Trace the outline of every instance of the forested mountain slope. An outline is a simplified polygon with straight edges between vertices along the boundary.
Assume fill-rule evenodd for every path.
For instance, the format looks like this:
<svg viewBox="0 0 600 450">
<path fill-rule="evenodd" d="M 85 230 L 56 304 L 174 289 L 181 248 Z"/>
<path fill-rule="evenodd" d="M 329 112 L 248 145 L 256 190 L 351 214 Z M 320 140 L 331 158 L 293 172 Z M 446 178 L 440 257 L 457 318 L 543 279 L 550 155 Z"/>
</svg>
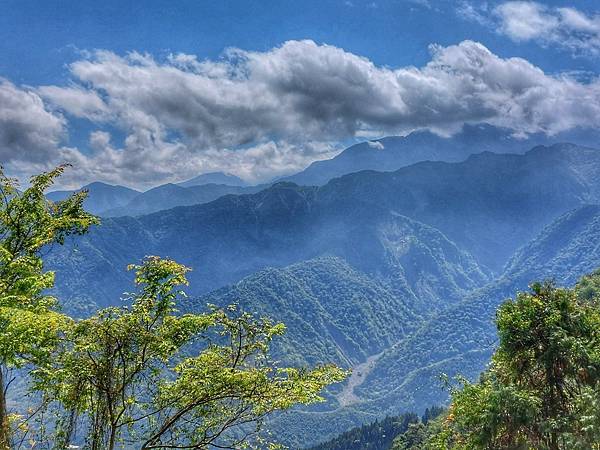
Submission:
<svg viewBox="0 0 600 450">
<path fill-rule="evenodd" d="M 419 415 L 408 413 L 398 416 L 393 416 L 354 428 L 342 434 L 329 442 L 313 447 L 309 450 L 390 450 L 395 436 L 400 434 L 406 432 L 411 424 L 415 424 L 419 422 Z"/>
<path fill-rule="evenodd" d="M 571 285 L 581 276 L 600 266 L 600 206 L 585 206 L 562 216 L 542 231 L 538 237 L 519 251 L 503 275 L 496 280 L 466 296 L 463 301 L 450 307 L 433 318 L 422 323 L 418 330 L 383 352 L 375 361 L 364 381 L 353 390 L 362 401 L 340 408 L 330 402 L 326 410 L 307 412 L 289 412 L 270 425 L 290 444 L 300 446 L 305 438 L 305 430 L 309 429 L 318 442 L 336 436 L 342 430 L 404 411 L 422 412 L 427 405 L 445 403 L 449 393 L 444 389 L 440 376 L 446 374 L 451 377 L 459 374 L 475 379 L 485 368 L 497 342 L 494 321 L 495 312 L 500 303 L 520 290 L 526 290 L 529 283 L 534 280 L 555 279 L 559 285 Z"/>
<path fill-rule="evenodd" d="M 256 194 L 222 197 L 211 203 L 173 209 L 137 218 L 106 219 L 87 236 L 48 255 L 52 267 L 57 268 L 57 287 L 63 299 L 114 304 L 127 286 L 127 275 L 123 275 L 123 267 L 147 254 L 169 256 L 193 268 L 191 294 L 196 295 L 230 284 L 265 267 L 281 267 L 328 253 L 339 256 L 358 269 L 395 283 L 413 280 L 413 289 L 424 304 L 446 296 L 445 301 L 452 301 L 452 295 L 444 294 L 447 284 L 438 282 L 438 278 L 447 279 L 461 289 L 469 289 L 483 281 L 488 266 L 498 270 L 519 246 L 524 244 L 558 215 L 582 204 L 599 200 L 600 151 L 570 146 L 538 147 L 524 155 L 479 154 L 461 163 L 422 163 L 390 173 L 362 172 L 337 179 L 322 187 L 301 187 L 288 183 L 279 183 Z M 433 263 L 435 276 L 422 277 L 419 272 Z M 414 257 L 414 264 L 408 265 L 399 261 L 399 255 Z M 475 256 L 476 263 L 461 249 L 465 249 Z"/>
<path fill-rule="evenodd" d="M 600 199 L 600 151 L 565 144 L 548 147 L 537 147 L 522 155 L 484 153 L 470 156 L 466 161 L 458 163 L 424 162 L 389 173 L 360 172 L 333 180 L 319 191 L 319 200 L 323 203 L 376 203 L 382 207 L 415 219 L 439 229 L 451 240 L 474 255 L 478 262 L 498 272 L 516 249 L 530 240 L 546 225 L 559 215 L 582 204 L 594 203 Z"/>
<path fill-rule="evenodd" d="M 284 266 L 323 255 L 333 255 L 343 258 L 356 269 L 386 284 L 389 291 L 400 296 L 416 310 L 431 312 L 460 299 L 464 294 L 487 279 L 470 256 L 445 238 L 439 231 L 405 217 L 385 212 L 375 207 L 356 209 L 351 213 L 340 214 L 333 210 L 311 210 L 307 199 L 314 195 L 315 189 L 280 185 L 254 196 L 229 197 L 207 208 L 182 208 L 136 219 L 130 218 L 106 219 L 104 225 L 78 241 L 73 247 L 55 250 L 47 258 L 57 270 L 58 291 L 67 302 L 86 304 L 96 299 L 108 304 L 115 304 L 126 287 L 130 277 L 122 269 L 130 262 L 149 254 L 169 256 L 191 267 L 189 294 L 196 295 L 232 283 L 267 266 Z M 69 277 L 69 284 L 61 284 L 61 273 L 78 272 L 79 277 Z M 238 207 L 230 207 L 229 201 L 238 203 Z M 219 203 L 226 207 L 222 209 L 214 208 Z M 256 202 L 249 208 L 248 201 Z"/>
<path fill-rule="evenodd" d="M 496 338 L 493 320 L 496 309 L 501 302 L 519 290 L 526 290 L 529 283 L 535 280 L 553 279 L 559 285 L 571 286 L 579 277 L 600 267 L 600 206 L 585 206 L 562 216 L 543 230 L 537 238 L 521 249 L 511 261 L 502 277 L 482 289 L 475 291 L 461 303 L 455 305 L 423 325 L 420 330 L 384 354 L 359 390 L 365 398 L 369 398 L 380 407 L 385 404 L 395 407 L 414 408 L 442 401 L 448 393 L 436 388 L 438 375 L 442 372 L 475 377 L 483 370 L 493 350 Z"/>
<path fill-rule="evenodd" d="M 407 290 L 400 295 L 385 284 L 358 271 L 338 257 L 322 257 L 302 262 L 281 269 L 265 269 L 244 279 L 230 287 L 220 289 L 193 301 L 200 309 L 207 303 L 225 306 L 236 303 L 242 311 L 252 311 L 260 316 L 266 316 L 286 324 L 287 333 L 273 345 L 273 352 L 276 357 L 289 363 L 303 366 L 318 363 L 331 362 L 346 367 L 350 367 L 371 355 L 380 352 L 416 329 L 422 319 L 414 310 L 414 293 Z"/>
<path fill-rule="evenodd" d="M 396 448 L 397 438 L 406 433 L 407 438 L 415 433 L 422 432 L 425 426 L 445 411 L 440 407 L 432 407 L 426 409 L 424 414 L 420 417 L 413 413 L 405 413 L 398 416 L 389 416 L 383 419 L 351 429 L 341 434 L 332 440 L 310 448 L 310 450 L 391 450 Z M 405 440 L 406 444 L 410 443 Z M 400 447 L 403 449 L 408 447 Z"/>
</svg>

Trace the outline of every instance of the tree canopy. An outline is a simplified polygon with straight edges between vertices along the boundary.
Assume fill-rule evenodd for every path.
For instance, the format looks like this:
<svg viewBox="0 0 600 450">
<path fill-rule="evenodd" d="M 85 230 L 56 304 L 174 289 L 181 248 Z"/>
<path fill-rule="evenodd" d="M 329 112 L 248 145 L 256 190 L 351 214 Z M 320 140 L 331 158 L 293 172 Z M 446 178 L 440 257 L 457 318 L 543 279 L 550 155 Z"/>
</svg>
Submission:
<svg viewBox="0 0 600 450">
<path fill-rule="evenodd" d="M 552 450 L 600 448 L 600 295 L 600 271 L 583 278 L 574 289 L 558 288 L 549 282 L 532 284 L 530 292 L 519 293 L 514 300 L 508 300 L 499 308 L 496 319 L 499 343 L 489 368 L 477 383 L 462 382 L 462 386 L 453 390 L 452 402 L 442 430 L 429 442 L 430 448 L 481 449 L 531 448 Z"/>
<path fill-rule="evenodd" d="M 27 382 L 29 412 L 7 411 L 6 394 L 7 382 L 0 376 L 0 449 L 41 446 L 45 448 L 67 448 L 76 443 L 92 450 L 121 448 L 131 445 L 144 449 L 165 448 L 244 448 L 271 445 L 262 433 L 264 418 L 272 412 L 322 400 L 320 393 L 327 385 L 344 379 L 347 373 L 334 366 L 320 366 L 312 369 L 281 367 L 268 357 L 271 340 L 285 332 L 285 325 L 241 311 L 235 306 L 220 308 L 209 306 L 199 313 L 181 314 L 177 306 L 187 298 L 180 288 L 187 285 L 186 274 L 190 269 L 172 260 L 153 256 L 146 257 L 141 264 L 128 267 L 135 273 L 135 291 L 124 296 L 123 305 L 102 309 L 85 319 L 75 319 L 59 312 L 60 300 L 47 294 L 54 283 L 54 273 L 44 270 L 44 249 L 53 244 L 63 244 L 68 236 L 84 234 L 98 219 L 83 209 L 86 192 L 76 193 L 65 200 L 54 203 L 47 200 L 45 192 L 66 167 L 62 166 L 50 172 L 33 177 L 28 188 L 20 192 L 15 180 L 8 178 L 0 171 L 0 351 L 1 376 L 9 369 L 18 369 Z"/>
<path fill-rule="evenodd" d="M 75 322 L 68 332 L 55 364 L 46 371 L 37 373 L 39 389 L 58 404 L 66 419 L 60 422 L 56 438 L 65 445 L 77 439 L 75 432 L 77 420 L 87 426 L 86 439 L 90 449 L 112 449 L 121 444 L 136 444 L 143 449 L 166 448 L 207 448 L 211 445 L 227 448 L 238 448 L 259 443 L 263 417 L 275 411 L 321 400 L 319 393 L 328 384 L 343 380 L 345 373 L 332 365 L 311 369 L 279 368 L 269 360 L 269 341 L 284 332 L 285 326 L 238 311 L 233 305 L 225 310 L 214 307 L 203 313 L 179 314 L 175 306 L 184 296 L 176 288 L 187 283 L 185 274 L 189 269 L 171 260 L 148 256 L 141 265 L 130 267 L 135 273 L 136 292 L 129 295 L 125 306 L 106 308 L 89 318 Z"/>
<path fill-rule="evenodd" d="M 20 192 L 16 180 L 7 177 L 0 167 L 0 366 L 0 448 L 9 448 L 10 423 L 6 408 L 7 381 L 3 378 L 8 369 L 28 366 L 42 366 L 49 363 L 49 358 L 58 341 L 60 331 L 67 326 L 69 319 L 56 311 L 57 300 L 46 293 L 54 284 L 54 273 L 44 270 L 41 252 L 52 244 L 62 244 L 67 236 L 85 233 L 92 224 L 99 223 L 96 218 L 83 210 L 83 202 L 87 193 L 83 192 L 75 194 L 63 201 L 53 203 L 46 200 L 45 192 L 62 173 L 66 166 L 61 166 L 49 172 L 32 177 L 29 187 Z"/>
</svg>

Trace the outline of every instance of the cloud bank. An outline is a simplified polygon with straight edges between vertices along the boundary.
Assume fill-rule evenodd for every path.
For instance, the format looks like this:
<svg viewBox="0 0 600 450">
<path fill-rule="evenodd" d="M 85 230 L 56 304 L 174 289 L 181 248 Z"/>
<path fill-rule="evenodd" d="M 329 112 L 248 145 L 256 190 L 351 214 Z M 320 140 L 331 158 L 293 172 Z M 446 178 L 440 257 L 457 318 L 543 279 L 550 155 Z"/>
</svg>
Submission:
<svg viewBox="0 0 600 450">
<path fill-rule="evenodd" d="M 600 128 L 600 83 L 597 79 L 583 83 L 567 76 L 551 76 L 522 58 L 500 58 L 478 42 L 466 41 L 449 47 L 431 46 L 431 61 L 422 67 L 390 68 L 376 65 L 368 59 L 332 46 L 308 41 L 290 41 L 263 53 L 230 48 L 219 60 L 200 60 L 194 55 L 176 54 L 162 60 L 137 53 L 119 55 L 103 50 L 70 64 L 71 82 L 66 86 L 17 87 L 5 80 L 0 86 L 0 141 L 3 160 L 22 170 L 29 164 L 45 162 L 49 165 L 66 158 L 76 165 L 79 179 L 98 179 L 141 187 L 188 177 L 207 171 L 225 170 L 255 182 L 298 170 L 315 160 L 334 155 L 341 140 L 404 133 L 416 129 L 429 129 L 449 136 L 464 124 L 485 122 L 513 129 L 517 135 L 541 131 L 550 135 L 577 127 Z M 91 133 L 86 150 L 65 147 L 69 118 L 89 121 L 98 130 Z M 116 132 L 126 137 L 116 143 Z M 515 25 L 521 35 L 528 33 Z M 12 103 L 2 101 L 5 95 Z"/>
</svg>

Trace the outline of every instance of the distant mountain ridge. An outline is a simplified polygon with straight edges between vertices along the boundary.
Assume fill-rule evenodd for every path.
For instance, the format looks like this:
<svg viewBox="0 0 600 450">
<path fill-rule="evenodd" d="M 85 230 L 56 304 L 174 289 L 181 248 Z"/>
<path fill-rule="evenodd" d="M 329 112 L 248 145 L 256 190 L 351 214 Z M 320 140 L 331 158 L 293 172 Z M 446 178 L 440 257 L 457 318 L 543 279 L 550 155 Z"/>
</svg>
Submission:
<svg viewBox="0 0 600 450">
<path fill-rule="evenodd" d="M 53 201 L 58 201 L 63 200 L 75 192 L 84 190 L 88 191 L 88 196 L 84 203 L 86 209 L 93 214 L 100 214 L 107 209 L 124 206 L 141 192 L 123 186 L 106 184 L 101 182 L 93 182 L 79 189 L 73 190 L 54 191 L 47 194 L 47 198 Z"/>
<path fill-rule="evenodd" d="M 499 271 L 516 249 L 532 238 L 558 215 L 580 205 L 599 201 L 597 185 L 600 174 L 600 151 L 571 146 L 555 146 L 550 148 L 537 148 L 523 155 L 480 154 L 460 163 L 425 162 L 389 173 L 364 171 L 339 178 L 322 187 L 302 187 L 288 183 L 280 183 L 255 194 L 225 196 L 209 203 L 173 209 L 135 218 L 106 219 L 87 236 L 76 241 L 78 252 L 84 252 L 87 257 L 82 263 L 90 266 L 91 273 L 81 275 L 81 287 L 98 282 L 95 292 L 102 303 L 115 301 L 128 286 L 121 271 L 127 264 L 148 254 L 170 256 L 196 269 L 190 276 L 194 295 L 227 285 L 268 266 L 281 267 L 328 253 L 341 257 L 365 273 L 377 273 L 391 282 L 401 280 L 397 256 L 389 249 L 403 249 L 403 227 L 430 227 L 458 248 L 466 251 L 475 257 L 474 267 L 460 269 L 465 273 L 487 273 L 489 268 Z M 80 267 L 69 267 L 74 259 L 69 246 L 56 251 L 53 262 L 57 270 L 58 286 L 65 298 L 72 298 L 78 290 L 75 286 L 60 285 L 60 270 L 74 271 Z M 413 270 L 417 273 L 434 254 L 427 250 Z M 426 299 L 438 297 L 424 290 L 419 295 Z"/>
<path fill-rule="evenodd" d="M 422 162 L 391 172 L 363 171 L 339 177 L 320 187 L 281 182 L 253 194 L 226 195 L 208 203 L 179 207 L 137 217 L 103 218 L 103 225 L 47 255 L 48 267 L 56 270 L 56 292 L 68 309 L 82 312 L 118 302 L 122 292 L 130 288 L 131 274 L 123 271 L 127 264 L 152 254 L 173 258 L 193 268 L 189 293 L 195 299 L 188 307 L 201 308 L 208 302 L 219 304 L 239 303 L 240 307 L 287 323 L 290 336 L 275 345 L 276 356 L 299 364 L 330 361 L 357 368 L 362 378 L 328 393 L 329 403 L 275 417 L 268 425 L 294 449 L 333 436 L 340 431 L 385 415 L 442 403 L 448 394 L 439 388 L 439 373 L 477 375 L 487 363 L 495 342 L 493 315 L 498 303 L 534 279 L 552 276 L 566 284 L 600 264 L 600 209 L 600 150 L 567 144 L 535 147 L 524 154 L 479 153 L 461 162 Z M 307 438 L 305 429 L 319 432 Z"/>
<path fill-rule="evenodd" d="M 521 154 L 537 145 L 548 145 L 561 140 L 577 142 L 600 142 L 600 138 L 584 133 L 570 132 L 550 138 L 543 134 L 534 134 L 523 138 L 514 136 L 511 130 L 484 124 L 474 125 L 466 124 L 461 131 L 450 137 L 442 137 L 428 131 L 416 131 L 404 137 L 387 137 L 354 145 L 346 149 L 332 159 L 315 162 L 299 173 L 260 185 L 250 185 L 235 175 L 221 172 L 206 173 L 180 183 L 169 183 L 158 186 L 132 197 L 131 192 L 121 192 L 126 188 L 99 183 L 93 183 L 87 186 L 91 196 L 86 202 L 90 211 L 103 217 L 138 216 L 176 207 L 205 203 L 227 194 L 239 194 L 256 192 L 278 182 L 292 182 L 299 185 L 312 186 L 321 186 L 333 179 L 352 173 L 368 170 L 391 172 L 423 161 L 462 162 L 471 155 L 483 152 Z M 64 198 L 71 190 L 49 194 L 50 199 Z M 94 201 L 96 197 L 104 200 Z"/>
<path fill-rule="evenodd" d="M 348 174 L 364 170 L 392 171 L 424 161 L 461 162 L 471 155 L 484 152 L 521 154 L 538 145 L 551 145 L 562 142 L 573 142 L 580 145 L 594 145 L 599 141 L 595 136 L 578 133 L 565 133 L 551 138 L 542 133 L 532 134 L 526 137 L 515 137 L 512 130 L 485 124 L 471 125 L 465 124 L 462 130 L 450 137 L 443 137 L 428 131 L 416 131 L 404 136 L 392 136 L 356 144 L 344 150 L 332 159 L 317 161 L 301 172 L 281 179 L 281 181 L 289 181 L 302 185 L 323 185 L 332 179 Z"/>
<path fill-rule="evenodd" d="M 214 183 L 197 185 L 193 183 L 185 186 L 178 184 L 169 183 L 161 185 L 143 192 L 117 185 L 111 185 L 100 182 L 95 182 L 75 190 L 54 191 L 47 194 L 48 199 L 54 201 L 62 200 L 74 193 L 85 190 L 89 193 L 84 203 L 87 210 L 92 213 L 103 217 L 136 216 L 150 214 L 161 210 L 165 210 L 180 206 L 187 206 L 206 203 L 225 195 L 251 193 L 261 190 L 264 186 L 250 186 L 215 184 Z"/>
<path fill-rule="evenodd" d="M 220 172 L 212 172 L 199 175 L 193 178 L 176 184 L 183 187 L 188 187 L 211 184 L 224 185 L 240 187 L 248 186 L 248 183 L 236 176 L 232 174 Z"/>
<path fill-rule="evenodd" d="M 175 184 L 169 183 L 154 188 L 139 194 L 131 199 L 128 203 L 119 207 L 109 209 L 102 212 L 101 215 L 105 217 L 132 216 L 139 216 L 153 213 L 158 211 L 170 209 L 180 206 L 188 206 L 210 202 L 222 196 L 230 194 L 237 194 L 252 193 L 260 190 L 260 187 L 251 187 L 235 186 L 220 184 L 208 184 L 196 185 L 192 184 L 184 187 L 180 184 Z"/>
</svg>

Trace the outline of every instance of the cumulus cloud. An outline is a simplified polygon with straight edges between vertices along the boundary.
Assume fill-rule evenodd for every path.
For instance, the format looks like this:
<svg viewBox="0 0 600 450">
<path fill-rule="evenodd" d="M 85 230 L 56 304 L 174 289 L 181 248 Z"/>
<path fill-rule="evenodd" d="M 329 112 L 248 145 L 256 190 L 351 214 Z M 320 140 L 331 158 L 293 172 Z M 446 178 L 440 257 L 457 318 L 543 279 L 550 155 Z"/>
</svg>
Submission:
<svg viewBox="0 0 600 450">
<path fill-rule="evenodd" d="M 415 129 L 429 129 L 448 136 L 465 124 L 486 122 L 513 129 L 517 134 L 544 132 L 550 135 L 576 127 L 600 128 L 600 80 L 583 82 L 568 76 L 551 76 L 522 58 L 499 58 L 481 44 L 469 40 L 449 47 L 431 46 L 431 61 L 422 67 L 393 68 L 378 66 L 368 59 L 329 45 L 320 45 L 312 41 L 290 41 L 263 53 L 230 48 L 219 60 L 200 60 L 195 55 L 178 54 L 159 60 L 150 55 L 135 53 L 121 56 L 104 50 L 70 64 L 72 79 L 68 86 L 43 86 L 34 91 L 19 91 L 55 122 L 56 132 L 45 147 L 58 147 L 66 116 L 91 120 L 100 128 L 91 134 L 87 153 L 70 148 L 61 148 L 60 154 L 73 160 L 87 177 L 139 186 L 186 178 L 205 171 L 223 170 L 257 181 L 295 171 L 315 160 L 331 156 L 340 148 L 336 143 L 343 139 L 406 133 Z M 126 138 L 116 141 L 107 130 L 116 129 Z M 515 26 L 523 36 L 532 34 L 523 25 Z M 42 97 L 53 109 L 44 107 Z"/>
<path fill-rule="evenodd" d="M 77 169 L 66 173 L 62 182 L 69 186 L 76 187 L 93 180 L 102 180 L 106 182 L 146 188 L 165 182 L 176 182 L 197 174 L 219 171 L 235 174 L 250 182 L 263 182 L 279 175 L 297 172 L 315 160 L 334 156 L 339 148 L 330 142 L 309 142 L 303 145 L 282 141 L 266 141 L 242 148 L 212 148 L 197 153 L 181 143 L 162 140 L 155 140 L 148 134 L 131 135 L 126 138 L 123 147 L 115 147 L 111 142 L 111 134 L 101 131 L 91 133 L 89 141 L 93 153 L 87 155 L 73 149 L 63 149 L 60 156 L 72 163 Z"/>
<path fill-rule="evenodd" d="M 575 8 L 569 7 L 549 7 L 541 3 L 530 1 L 507 1 L 493 8 L 486 3 L 474 3 L 464 2 L 458 12 L 465 18 L 494 28 L 516 42 L 529 41 L 534 41 L 544 45 L 555 45 L 569 50 L 578 55 L 588 55 L 597 56 L 600 52 L 600 15 L 589 15 Z"/>
<path fill-rule="evenodd" d="M 525 60 L 517 58 L 501 59 L 480 44 L 470 41 L 447 47 L 431 46 L 432 60 L 422 68 L 410 67 L 395 69 L 377 66 L 367 59 L 329 45 L 319 45 L 312 41 L 290 41 L 268 52 L 249 52 L 237 49 L 229 50 L 224 59 L 217 61 L 199 61 L 191 55 L 176 55 L 160 63 L 148 55 L 134 53 L 124 57 L 107 52 L 99 52 L 91 59 L 79 61 L 70 66 L 75 80 L 88 88 L 56 87 L 41 90 L 66 111 L 77 116 L 104 118 L 126 129 L 147 132 L 155 139 L 170 130 L 176 131 L 183 142 L 203 149 L 233 147 L 263 140 L 280 139 L 291 141 L 331 140 L 375 132 L 401 132 L 422 127 L 451 130 L 467 121 L 493 121 L 526 132 L 544 131 L 556 133 L 572 126 L 573 117 L 582 125 L 597 126 L 595 120 L 574 110 L 572 100 L 592 100 L 590 107 L 594 107 L 598 99 L 598 83 L 580 84 L 570 79 L 550 76 Z M 551 105 L 564 107 L 560 114 L 552 114 Z"/>
<path fill-rule="evenodd" d="M 66 122 L 61 115 L 50 112 L 45 106 L 41 98 L 33 91 L 19 88 L 7 80 L 0 79 L 0 162 L 5 164 L 15 160 L 26 160 L 38 162 L 48 159 L 48 152 L 55 150 L 64 135 Z"/>
<path fill-rule="evenodd" d="M 53 104 L 68 111 L 74 116 L 95 121 L 100 121 L 108 119 L 109 115 L 109 110 L 97 92 L 79 87 L 40 86 L 37 90 L 41 97 Z"/>
</svg>

